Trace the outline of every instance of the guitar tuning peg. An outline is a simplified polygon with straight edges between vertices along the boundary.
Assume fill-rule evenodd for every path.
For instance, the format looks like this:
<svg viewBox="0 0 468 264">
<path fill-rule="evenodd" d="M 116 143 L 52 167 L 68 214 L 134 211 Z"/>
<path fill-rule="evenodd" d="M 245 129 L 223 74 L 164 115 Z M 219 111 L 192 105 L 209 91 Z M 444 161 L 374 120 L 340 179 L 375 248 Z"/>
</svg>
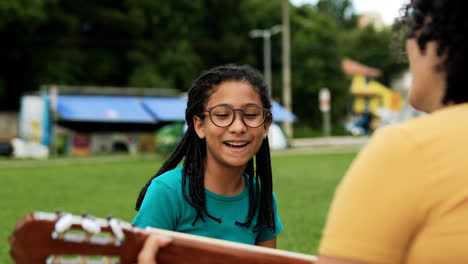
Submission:
<svg viewBox="0 0 468 264">
<path fill-rule="evenodd" d="M 64 215 L 64 211 L 63 211 L 59 209 L 59 211 L 58 209 L 55 213 L 58 220 L 60 218 Z"/>
<path fill-rule="evenodd" d="M 86 214 L 83 214 L 82 217 L 82 228 L 87 232 L 91 234 L 95 234 L 100 232 L 101 230 L 101 228 L 99 224 L 93 219 Z"/>
<path fill-rule="evenodd" d="M 124 236 L 122 229 L 119 222 L 116 218 L 108 217 L 108 222 L 112 232 L 115 237 L 119 240 L 123 240 Z"/>
<path fill-rule="evenodd" d="M 55 224 L 55 229 L 57 233 L 61 234 L 65 232 L 72 226 L 73 222 L 73 218 L 71 214 L 65 214 L 61 216 L 60 217 Z"/>
</svg>

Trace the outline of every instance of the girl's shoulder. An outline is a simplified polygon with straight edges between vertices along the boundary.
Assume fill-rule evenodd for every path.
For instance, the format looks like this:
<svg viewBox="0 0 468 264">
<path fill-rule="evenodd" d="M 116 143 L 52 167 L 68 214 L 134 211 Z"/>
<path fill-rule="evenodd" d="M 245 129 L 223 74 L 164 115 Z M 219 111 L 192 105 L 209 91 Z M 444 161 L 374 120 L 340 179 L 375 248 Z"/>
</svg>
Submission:
<svg viewBox="0 0 468 264">
<path fill-rule="evenodd" d="M 177 167 L 162 174 L 158 176 L 152 180 L 152 184 L 163 184 L 174 188 L 180 186 L 181 184 L 182 176 L 181 178 L 183 168 L 182 164 L 181 166 Z"/>
</svg>

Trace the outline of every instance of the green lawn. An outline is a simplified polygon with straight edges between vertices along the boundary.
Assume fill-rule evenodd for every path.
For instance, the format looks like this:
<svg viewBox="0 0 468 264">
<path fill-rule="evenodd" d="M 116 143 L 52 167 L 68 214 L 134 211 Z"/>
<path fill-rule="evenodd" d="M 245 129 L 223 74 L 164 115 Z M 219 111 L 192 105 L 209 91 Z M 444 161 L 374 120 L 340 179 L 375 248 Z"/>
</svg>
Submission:
<svg viewBox="0 0 468 264">
<path fill-rule="evenodd" d="M 43 161 L 25 160 L 0 160 L 0 263 L 11 263 L 7 238 L 14 228 L 14 224 L 23 216 L 35 211 L 50 211 L 62 210 L 76 214 L 86 213 L 100 217 L 114 216 L 130 223 L 135 214 L 134 206 L 139 190 L 161 165 L 162 159 L 154 155 L 130 156 L 98 157 L 74 159 L 66 158 Z M 355 153 L 335 154 L 301 154 L 273 155 L 272 159 L 274 178 L 274 190 L 278 199 L 280 216 L 285 228 L 278 238 L 278 247 L 282 249 L 311 254 L 315 254 L 328 208 L 334 189 L 354 157 Z"/>
</svg>

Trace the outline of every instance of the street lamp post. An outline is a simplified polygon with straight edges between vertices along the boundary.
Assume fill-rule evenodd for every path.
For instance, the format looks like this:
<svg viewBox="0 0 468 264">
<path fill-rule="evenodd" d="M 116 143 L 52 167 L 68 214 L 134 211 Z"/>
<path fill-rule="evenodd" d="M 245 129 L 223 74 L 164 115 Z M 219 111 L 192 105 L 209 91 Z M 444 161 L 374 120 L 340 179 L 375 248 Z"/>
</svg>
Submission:
<svg viewBox="0 0 468 264">
<path fill-rule="evenodd" d="M 291 83 L 291 74 L 290 51 L 290 28 L 289 7 L 290 5 L 289 0 L 283 0 L 282 7 L 282 24 L 283 28 L 282 35 L 282 63 L 283 83 L 282 96 L 283 94 L 282 102 L 285 107 L 288 111 L 292 112 L 292 106 Z M 293 129 L 292 122 L 284 121 L 282 125 L 284 131 L 288 139 L 293 139 Z"/>
<path fill-rule="evenodd" d="M 282 31 L 282 25 L 276 25 L 268 29 L 255 29 L 250 31 L 249 36 L 252 38 L 263 38 L 263 59 L 264 75 L 268 90 L 270 96 L 272 96 L 271 73 L 271 36 L 276 34 Z"/>
</svg>

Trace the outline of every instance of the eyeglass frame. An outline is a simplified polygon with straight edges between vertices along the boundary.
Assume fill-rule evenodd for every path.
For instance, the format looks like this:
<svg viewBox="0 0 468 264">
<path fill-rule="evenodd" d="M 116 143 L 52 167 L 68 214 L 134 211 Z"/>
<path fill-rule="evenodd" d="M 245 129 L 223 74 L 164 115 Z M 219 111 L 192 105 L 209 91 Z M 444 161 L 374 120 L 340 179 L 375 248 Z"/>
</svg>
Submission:
<svg viewBox="0 0 468 264">
<path fill-rule="evenodd" d="M 246 105 L 242 108 L 234 108 L 226 104 L 220 104 L 206 109 L 202 112 L 207 112 L 211 122 L 216 126 L 219 127 L 229 127 L 234 121 L 236 117 L 236 111 L 240 111 L 241 113 L 241 119 L 244 125 L 250 128 L 257 128 L 263 125 L 269 116 L 271 120 L 271 110 L 267 108 L 265 108 L 255 104 L 250 104 Z M 213 120 L 211 115 L 211 111 L 215 108 L 221 106 L 222 106 L 230 108 L 233 112 L 233 117 L 231 121 L 228 125 L 222 126 L 217 125 Z M 263 110 L 264 116 L 263 120 L 258 126 L 254 127 L 247 125 L 245 121 L 244 120 L 244 109 L 250 106 L 253 106 L 259 108 Z"/>
</svg>

